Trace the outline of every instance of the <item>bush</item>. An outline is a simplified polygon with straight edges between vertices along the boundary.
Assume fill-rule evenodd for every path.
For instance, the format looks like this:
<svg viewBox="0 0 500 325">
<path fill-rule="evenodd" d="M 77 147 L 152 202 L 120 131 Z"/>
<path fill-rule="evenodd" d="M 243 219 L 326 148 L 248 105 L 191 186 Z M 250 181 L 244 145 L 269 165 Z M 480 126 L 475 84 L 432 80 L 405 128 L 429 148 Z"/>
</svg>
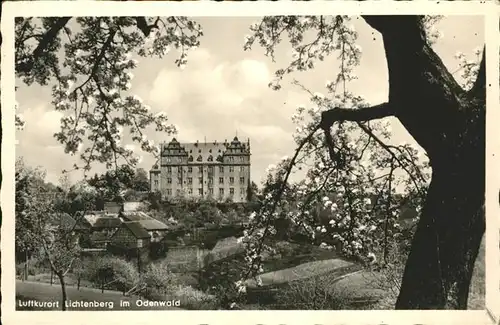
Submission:
<svg viewBox="0 0 500 325">
<path fill-rule="evenodd" d="M 198 274 L 200 285 L 203 290 L 211 290 L 215 287 L 220 286 L 224 287 L 233 284 L 240 279 L 242 274 L 244 274 L 247 269 L 246 263 L 244 261 L 244 254 L 239 253 L 220 260 L 210 263 L 207 263 L 210 259 L 213 259 L 213 255 L 208 255 L 205 261 L 207 264 Z"/>
<path fill-rule="evenodd" d="M 173 292 L 175 288 L 179 283 L 178 278 L 168 269 L 168 265 L 165 261 L 150 264 L 142 275 L 141 282 L 145 284 L 147 289 L 145 294 L 146 298 L 151 299 L 156 299 L 161 298 Z"/>
<path fill-rule="evenodd" d="M 107 289 L 118 290 L 124 292 L 138 284 L 139 277 L 139 273 L 133 264 L 123 259 L 115 257 L 99 257 L 93 262 L 89 262 L 88 270 L 87 274 L 88 280 L 98 285 L 99 287 Z"/>
<path fill-rule="evenodd" d="M 244 261 L 244 254 L 238 253 L 210 263 L 208 263 L 210 259 L 213 259 L 213 255 L 208 255 L 205 260 L 206 266 L 199 272 L 198 277 L 200 288 L 209 294 L 216 297 L 217 305 L 224 309 L 228 309 L 232 302 L 240 303 L 245 301 L 245 296 L 239 296 L 235 283 L 241 280 L 241 276 L 247 271 L 247 267 Z"/>
<path fill-rule="evenodd" d="M 334 278 L 327 276 L 319 276 L 304 280 L 294 281 L 276 291 L 275 298 L 278 303 L 276 309 L 297 310 L 337 310 L 346 309 L 348 303 L 344 294 L 335 289 L 334 282 Z"/>
<path fill-rule="evenodd" d="M 215 296 L 207 294 L 201 291 L 197 290 L 190 286 L 177 286 L 174 291 L 173 295 L 176 299 L 180 300 L 181 307 L 186 309 L 193 310 L 212 310 L 217 309 L 218 304 Z"/>
</svg>

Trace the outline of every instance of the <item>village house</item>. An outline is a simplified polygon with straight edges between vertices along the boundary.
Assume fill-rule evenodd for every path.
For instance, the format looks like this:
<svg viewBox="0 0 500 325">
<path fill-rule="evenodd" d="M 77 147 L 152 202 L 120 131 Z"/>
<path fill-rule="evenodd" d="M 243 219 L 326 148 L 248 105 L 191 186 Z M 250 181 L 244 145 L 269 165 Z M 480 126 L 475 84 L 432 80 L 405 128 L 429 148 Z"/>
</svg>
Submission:
<svg viewBox="0 0 500 325">
<path fill-rule="evenodd" d="M 169 228 L 166 224 L 137 209 L 141 206 L 142 202 L 126 202 L 122 203 L 112 202 L 106 202 L 103 211 L 88 211 L 78 213 L 75 218 L 65 217 L 64 222 L 68 227 L 76 224 L 75 229 L 79 229 L 82 234 L 80 241 L 82 248 L 91 249 L 107 250 L 110 244 L 119 249 L 139 248 L 148 246 L 150 242 L 159 242 L 165 235 Z M 130 238 L 124 235 L 124 233 L 136 236 L 138 247 L 130 244 Z M 121 244 L 120 240 L 125 240 Z"/>
<path fill-rule="evenodd" d="M 166 224 L 152 217 L 141 211 L 122 211 L 120 216 L 124 222 L 137 222 L 150 236 L 152 242 L 157 242 L 161 240 L 165 235 L 169 228 Z"/>
<path fill-rule="evenodd" d="M 139 222 L 133 221 L 126 221 L 121 224 L 119 229 L 112 235 L 110 247 L 111 252 L 115 254 L 121 255 L 130 260 L 136 260 L 136 261 L 139 272 L 143 266 L 148 260 L 149 250 L 149 246 L 151 242 L 151 235 L 143 228 Z"/>
<path fill-rule="evenodd" d="M 127 221 L 122 223 L 121 227 L 112 235 L 111 240 L 112 244 L 118 246 L 128 249 L 132 249 L 147 248 L 150 242 L 151 235 L 143 228 L 139 222 L 133 221 Z"/>
</svg>

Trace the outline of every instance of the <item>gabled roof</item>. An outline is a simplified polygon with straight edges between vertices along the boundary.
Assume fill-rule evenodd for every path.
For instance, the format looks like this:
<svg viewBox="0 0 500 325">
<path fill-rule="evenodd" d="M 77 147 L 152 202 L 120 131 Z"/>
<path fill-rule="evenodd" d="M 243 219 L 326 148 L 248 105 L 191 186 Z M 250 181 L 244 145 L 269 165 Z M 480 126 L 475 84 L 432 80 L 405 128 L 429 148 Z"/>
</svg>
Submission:
<svg viewBox="0 0 500 325">
<path fill-rule="evenodd" d="M 123 211 L 121 215 L 125 221 L 135 221 L 139 223 L 141 227 L 148 231 L 152 231 L 159 230 L 161 231 L 170 229 L 166 224 L 152 217 L 141 211 Z"/>
<path fill-rule="evenodd" d="M 180 156 L 187 157 L 188 161 L 195 164 L 200 163 L 214 162 L 212 163 L 222 162 L 222 157 L 230 151 L 230 154 L 243 154 L 245 155 L 250 154 L 249 142 L 246 143 L 239 141 L 236 136 L 231 142 L 226 141 L 222 142 L 205 142 L 183 143 L 178 142 L 174 137 L 171 142 L 162 145 L 161 152 L 162 150 L 162 157 L 169 156 Z M 166 154 L 167 151 L 170 154 Z"/>
<path fill-rule="evenodd" d="M 149 238 L 151 237 L 149 233 L 143 228 L 139 222 L 135 221 L 129 221 L 127 222 L 123 222 L 122 227 L 124 227 L 130 231 L 134 236 L 135 238 L 140 239 L 144 239 Z"/>
<path fill-rule="evenodd" d="M 122 223 L 120 219 L 116 217 L 104 217 L 97 219 L 96 222 L 95 222 L 92 227 L 95 228 L 118 228 L 121 224 Z"/>
<path fill-rule="evenodd" d="M 78 221 L 73 217 L 67 213 L 58 213 L 54 215 L 54 221 L 55 225 L 67 230 L 85 230 L 90 228 L 90 225 L 84 220 L 77 215 Z"/>
<path fill-rule="evenodd" d="M 121 223 L 120 219 L 118 214 L 114 213 L 108 213 L 104 211 L 87 211 L 81 219 L 79 216 L 81 223 L 88 227 L 95 228 L 114 228 L 118 227 Z"/>
</svg>

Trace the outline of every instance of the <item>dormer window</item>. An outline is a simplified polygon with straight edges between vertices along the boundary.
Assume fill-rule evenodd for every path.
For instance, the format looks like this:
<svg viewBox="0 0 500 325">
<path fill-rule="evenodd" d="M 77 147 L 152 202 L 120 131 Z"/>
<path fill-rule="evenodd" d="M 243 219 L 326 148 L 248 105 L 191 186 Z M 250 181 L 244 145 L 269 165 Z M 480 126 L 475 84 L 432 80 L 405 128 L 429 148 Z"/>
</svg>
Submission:
<svg viewBox="0 0 500 325">
<path fill-rule="evenodd" d="M 220 162 L 224 161 L 223 160 L 222 156 L 219 155 L 216 160 Z"/>
<path fill-rule="evenodd" d="M 202 161 L 202 157 L 200 154 L 197 159 L 198 162 L 201 162 Z"/>
<path fill-rule="evenodd" d="M 188 161 L 188 162 L 192 162 L 193 160 L 193 156 L 189 156 Z"/>
<path fill-rule="evenodd" d="M 213 161 L 213 158 L 211 154 L 207 159 L 207 161 Z"/>
</svg>

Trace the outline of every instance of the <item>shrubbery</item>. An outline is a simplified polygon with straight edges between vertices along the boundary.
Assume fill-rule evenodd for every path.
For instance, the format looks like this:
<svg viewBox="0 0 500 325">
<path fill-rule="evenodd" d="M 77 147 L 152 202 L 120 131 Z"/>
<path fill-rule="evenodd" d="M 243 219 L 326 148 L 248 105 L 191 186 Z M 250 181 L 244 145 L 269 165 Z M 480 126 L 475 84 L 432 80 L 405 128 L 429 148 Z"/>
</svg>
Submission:
<svg viewBox="0 0 500 325">
<path fill-rule="evenodd" d="M 141 277 L 141 282 L 145 284 L 147 289 L 145 294 L 147 299 L 158 299 L 163 298 L 174 290 L 175 286 L 178 285 L 178 280 L 175 275 L 175 274 L 170 271 L 167 263 L 163 261 L 163 262 L 150 263 Z"/>
<path fill-rule="evenodd" d="M 344 294 L 335 289 L 333 277 L 325 276 L 318 276 L 304 280 L 293 281 L 282 287 L 276 291 L 275 298 L 277 303 L 278 304 L 271 309 L 287 309 L 316 310 L 335 310 L 346 309 L 348 302 Z"/>
<path fill-rule="evenodd" d="M 210 295 L 205 293 L 190 286 L 183 286 L 179 285 L 174 288 L 172 296 L 176 299 L 180 300 L 181 307 L 186 309 L 193 310 L 212 310 L 217 309 L 218 305 L 217 299 L 214 295 Z"/>
<path fill-rule="evenodd" d="M 87 275 L 88 279 L 99 287 L 104 289 L 117 290 L 125 292 L 137 285 L 139 280 L 139 273 L 133 264 L 121 258 L 108 256 L 104 257 L 98 257 L 94 262 L 90 262 L 87 267 Z"/>
</svg>

